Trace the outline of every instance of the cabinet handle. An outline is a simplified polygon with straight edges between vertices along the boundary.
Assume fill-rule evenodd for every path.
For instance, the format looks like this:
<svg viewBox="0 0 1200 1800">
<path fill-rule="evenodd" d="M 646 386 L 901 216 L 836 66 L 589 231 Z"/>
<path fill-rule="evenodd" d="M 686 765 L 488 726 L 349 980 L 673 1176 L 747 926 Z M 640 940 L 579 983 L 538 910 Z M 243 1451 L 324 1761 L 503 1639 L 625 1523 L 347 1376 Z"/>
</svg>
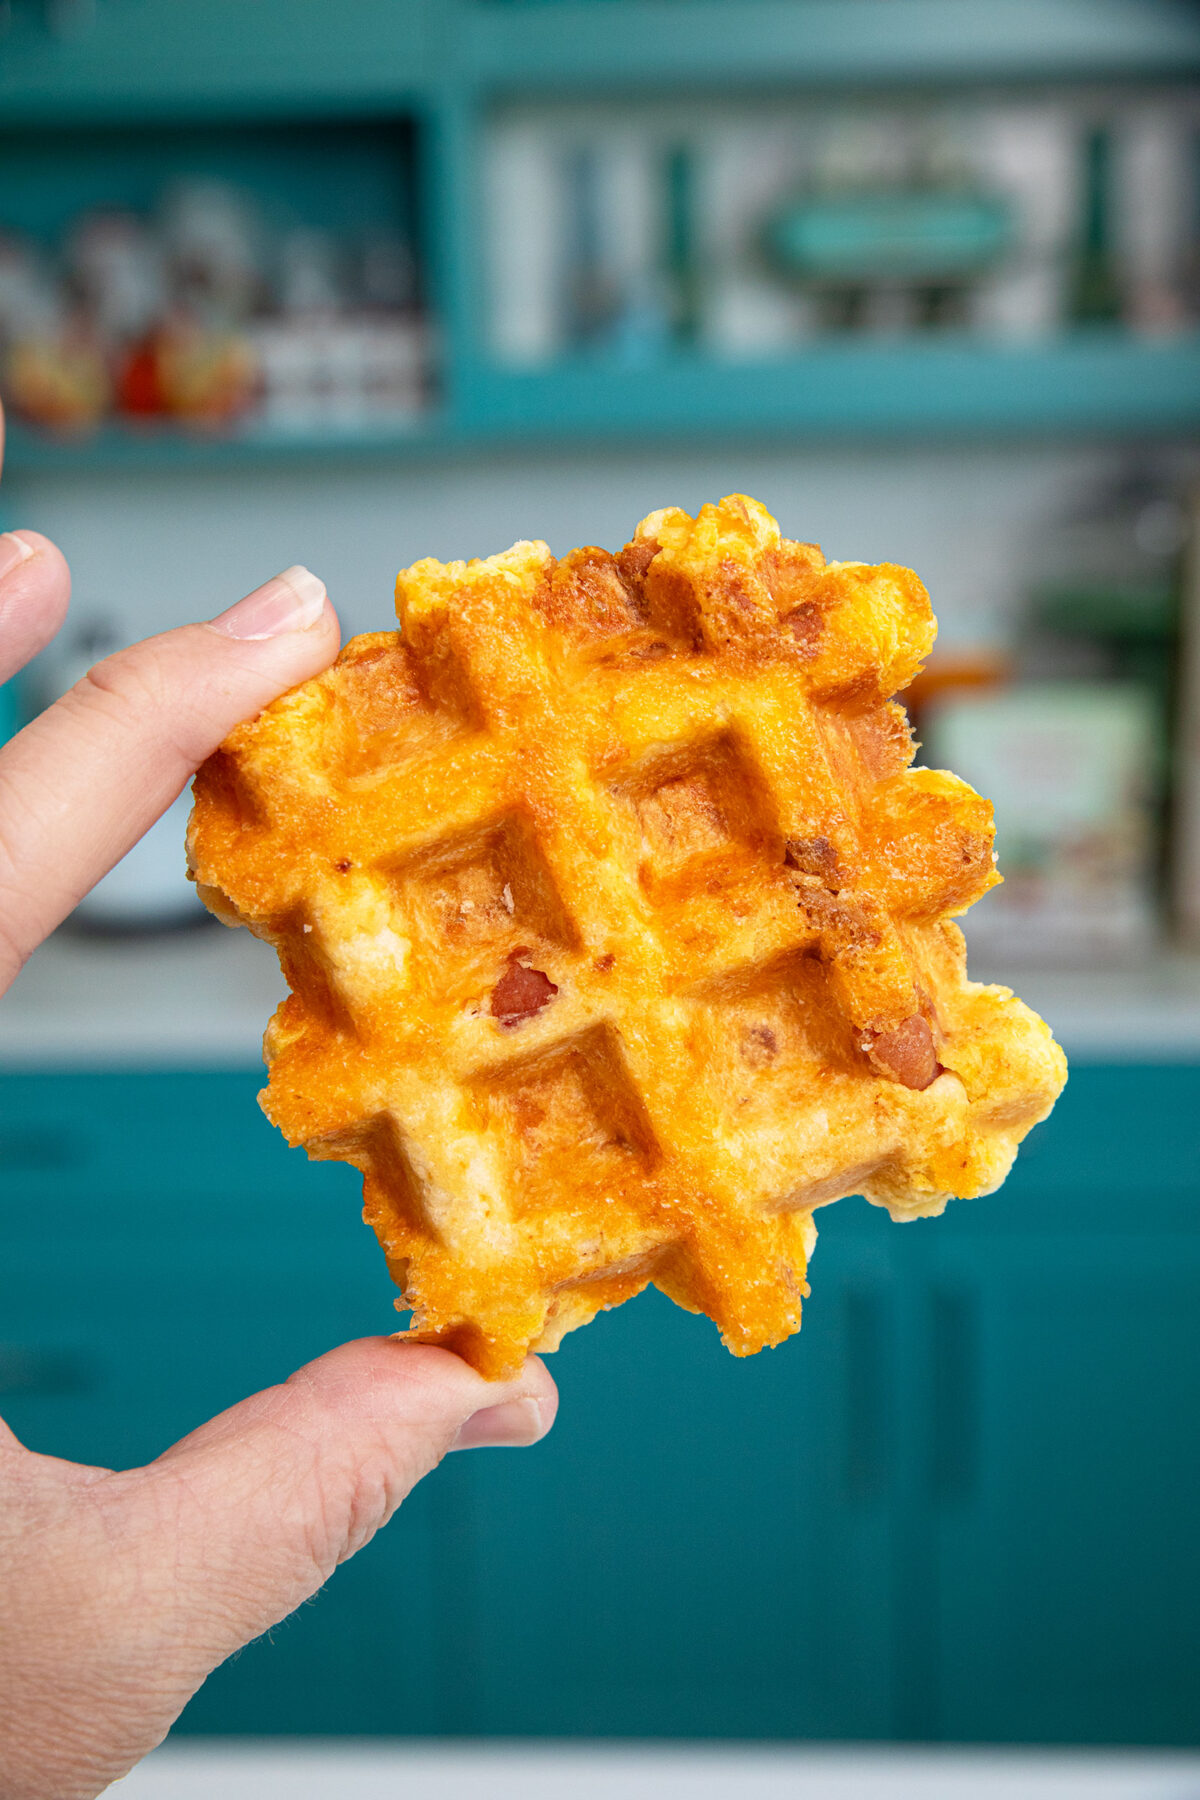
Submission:
<svg viewBox="0 0 1200 1800">
<path fill-rule="evenodd" d="M 931 1340 L 932 1370 L 930 1475 L 932 1492 L 940 1502 L 966 1502 L 974 1491 L 978 1477 L 980 1380 L 978 1330 L 978 1310 L 970 1295 L 959 1290 L 934 1290 L 931 1296 Z"/>
<path fill-rule="evenodd" d="M 12 1343 L 0 1343 L 0 1397 L 31 1396 L 55 1396 L 83 1392 L 92 1385 L 88 1364 L 82 1356 L 73 1352 Z"/>
<path fill-rule="evenodd" d="M 60 1131 L 50 1129 L 20 1128 L 0 1130 L 0 1170 L 35 1172 L 79 1166 L 87 1159 L 83 1142 L 71 1128 Z"/>
<path fill-rule="evenodd" d="M 887 1425 L 886 1366 L 883 1307 L 879 1291 L 863 1288 L 848 1288 L 843 1298 L 846 1417 L 843 1475 L 844 1490 L 849 1500 L 866 1501 L 878 1496 L 886 1481 Z"/>
</svg>

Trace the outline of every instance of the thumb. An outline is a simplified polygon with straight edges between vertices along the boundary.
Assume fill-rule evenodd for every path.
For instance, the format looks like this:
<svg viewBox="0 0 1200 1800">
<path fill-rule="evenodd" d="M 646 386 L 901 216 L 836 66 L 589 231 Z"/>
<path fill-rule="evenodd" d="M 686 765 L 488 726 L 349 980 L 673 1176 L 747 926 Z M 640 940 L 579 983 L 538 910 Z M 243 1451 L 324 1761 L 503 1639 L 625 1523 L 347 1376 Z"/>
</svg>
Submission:
<svg viewBox="0 0 1200 1800">
<path fill-rule="evenodd" d="M 530 1359 L 517 1377 L 506 1383 L 489 1383 L 449 1351 L 392 1338 L 374 1338 L 347 1344 L 299 1370 L 287 1382 L 248 1399 L 191 1434 L 143 1472 L 159 1514 L 164 1491 L 175 1524 L 165 1551 L 183 1639 L 198 1647 L 197 1620 L 210 1633 L 203 1672 L 295 1609 L 386 1523 L 405 1496 L 452 1448 L 533 1444 L 549 1430 L 558 1404 L 554 1384 L 541 1360 Z"/>
<path fill-rule="evenodd" d="M 488 1383 L 448 1350 L 378 1337 L 345 1345 L 211 1421 L 145 1468 L 118 1473 L 68 1465 L 0 1441 L 0 1555 L 5 1573 L 4 1630 L 0 1632 L 0 1792 L 9 1800 L 88 1800 L 161 1741 L 189 1698 L 217 1664 L 299 1606 L 385 1522 L 411 1488 L 453 1446 L 532 1443 L 550 1427 L 557 1406 L 554 1383 L 536 1358 L 508 1383 Z"/>
<path fill-rule="evenodd" d="M 133 645 L 104 661 L 0 751 L 0 914 L 5 918 L 5 940 L 0 946 L 0 992 L 17 972 L 26 956 L 174 800 L 191 774 L 238 722 L 253 716 L 275 697 L 327 666 L 338 650 L 338 625 L 322 582 L 306 569 L 294 566 L 206 625 L 188 625 Z"/>
</svg>

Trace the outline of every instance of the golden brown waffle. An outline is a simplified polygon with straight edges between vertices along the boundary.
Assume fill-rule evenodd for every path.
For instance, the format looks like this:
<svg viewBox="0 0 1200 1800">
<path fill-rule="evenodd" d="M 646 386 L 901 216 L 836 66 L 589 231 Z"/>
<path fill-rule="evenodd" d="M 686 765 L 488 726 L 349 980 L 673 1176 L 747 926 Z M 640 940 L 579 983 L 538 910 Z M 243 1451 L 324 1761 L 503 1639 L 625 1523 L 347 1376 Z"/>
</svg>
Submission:
<svg viewBox="0 0 1200 1800">
<path fill-rule="evenodd" d="M 212 909 L 275 944 L 292 991 L 267 1030 L 267 1115 L 312 1157 L 345 1159 L 363 1171 L 366 1209 L 420 1336 L 445 1343 L 493 1378 L 650 1283 L 713 1320 L 736 1355 L 777 1343 L 798 1328 L 816 1206 L 855 1192 L 907 1219 L 999 1185 L 1025 1132 L 1051 1109 L 1066 1066 L 1045 1025 L 1006 989 L 968 982 L 957 915 L 995 881 L 990 806 L 952 775 L 914 768 L 905 713 L 887 698 L 910 680 L 935 635 L 928 597 L 902 567 L 825 563 L 816 547 L 788 541 L 758 503 L 736 495 L 691 517 L 675 508 L 651 515 L 619 555 L 583 548 L 557 562 L 540 542 L 472 563 L 419 562 L 397 580 L 399 631 L 355 638 L 332 667 L 236 730 L 198 775 L 189 849 L 196 878 Z"/>
</svg>

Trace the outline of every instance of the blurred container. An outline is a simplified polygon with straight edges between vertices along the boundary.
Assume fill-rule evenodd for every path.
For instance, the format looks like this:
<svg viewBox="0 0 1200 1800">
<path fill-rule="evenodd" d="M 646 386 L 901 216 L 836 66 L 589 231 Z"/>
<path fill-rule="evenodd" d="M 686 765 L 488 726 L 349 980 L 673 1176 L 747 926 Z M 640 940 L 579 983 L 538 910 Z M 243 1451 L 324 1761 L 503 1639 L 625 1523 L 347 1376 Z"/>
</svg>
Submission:
<svg viewBox="0 0 1200 1800">
<path fill-rule="evenodd" d="M 551 361 L 564 346 L 565 328 L 557 277 L 566 227 L 564 194 L 558 179 L 557 161 L 549 134 L 539 119 L 522 117 L 495 126 L 485 165 L 491 280 L 490 337 L 498 359 L 514 366 L 537 366 Z"/>
<path fill-rule="evenodd" d="M 702 231 L 698 208 L 697 152 L 687 140 L 670 144 L 665 153 L 662 174 L 665 203 L 665 264 L 671 337 L 678 345 L 693 345 L 699 337 L 704 308 L 705 271 L 703 266 Z"/>
<path fill-rule="evenodd" d="M 85 215 L 70 232 L 65 248 L 66 259 L 85 309 L 100 337 L 116 345 L 139 339 L 150 330 L 167 308 L 168 282 L 163 247 L 143 220 L 128 212 L 102 211 Z"/>
<path fill-rule="evenodd" d="M 299 223 L 290 203 L 223 181 L 194 177 L 167 184 L 148 214 L 102 207 L 79 215 L 53 254 L 20 238 L 0 238 L 0 348 L 5 396 L 18 416 L 56 433 L 90 431 L 112 416 L 141 428 L 166 424 L 202 431 L 244 429 L 260 422 L 273 432 L 342 434 L 411 416 L 429 403 L 431 336 L 421 314 L 415 252 L 410 236 L 386 220 L 322 228 Z"/>
<path fill-rule="evenodd" d="M 706 348 L 721 358 L 745 359 L 782 353 L 809 339 L 816 328 L 816 308 L 812 295 L 779 282 L 761 255 L 760 222 L 781 194 L 793 189 L 805 164 L 806 136 L 795 120 L 753 120 L 719 121 L 712 129 L 700 167 L 701 190 L 700 205 L 709 264 L 709 279 L 702 329 Z"/>
<path fill-rule="evenodd" d="M 1138 106 L 1127 116 L 1121 132 L 1115 176 L 1116 212 L 1115 252 L 1127 298 L 1127 318 L 1131 327 L 1150 336 L 1168 336 L 1187 329 L 1189 322 L 1185 285 L 1187 255 L 1196 215 L 1195 119 L 1183 107 L 1168 107 L 1159 102 Z"/>
<path fill-rule="evenodd" d="M 1130 680 L 1151 692 L 1160 718 L 1158 775 L 1166 776 L 1167 740 L 1179 622 L 1178 587 L 1180 554 L 1187 524 L 1178 492 L 1178 474 L 1168 463 L 1137 457 L 1086 494 L 1037 547 L 1023 636 L 1022 664 L 1025 675 L 1046 677 L 1074 673 L 1084 678 Z"/>
<path fill-rule="evenodd" d="M 428 330 L 416 316 L 392 318 L 383 315 L 340 319 L 298 318 L 264 321 L 248 332 L 260 383 L 260 404 L 257 417 L 265 431 L 286 434 L 349 432 L 395 424 L 417 417 L 427 403 L 427 375 L 430 359 Z"/>
<path fill-rule="evenodd" d="M 992 187 L 1006 198 L 1017 224 L 1009 255 L 978 283 L 971 298 L 970 323 L 984 334 L 1017 340 L 1045 339 L 1060 327 L 1064 314 L 1065 252 L 1078 210 L 1078 182 L 1074 122 L 1069 109 L 1061 103 L 1006 104 L 984 105 L 975 123 L 977 155 Z"/>
<path fill-rule="evenodd" d="M 1073 893 L 1081 911 L 1080 957 L 1145 949 L 1164 915 L 1161 878 L 1172 775 L 1170 750 L 1179 630 L 1178 566 L 1185 521 L 1178 497 L 1179 468 L 1171 458 L 1139 454 L 1091 487 L 1031 545 L 1029 596 L 1019 635 L 1019 691 L 1074 694 L 1086 720 L 1113 717 L 1121 693 L 1138 725 L 1112 723 L 1113 744 L 1139 743 L 1140 773 L 1114 765 L 1100 742 L 1092 754 L 1112 785 L 1114 816 L 1105 824 L 1097 811 L 1089 827 L 1097 833 L 1086 856 L 1080 851 L 1079 827 L 1068 822 L 1060 849 L 1039 852 L 1052 878 L 1046 891 L 1061 898 Z M 1060 922 L 1035 911 L 1031 926 L 1045 933 L 1048 955 L 1066 956 Z M 1113 909 L 1112 934 L 1097 931 L 1089 882 Z M 1018 892 L 994 908 L 995 922 L 1022 898 Z M 1135 799 L 1140 818 L 1136 831 L 1130 822 Z M 1094 708 L 1096 695 L 1105 695 L 1103 710 Z"/>
<path fill-rule="evenodd" d="M 160 207 L 158 229 L 171 273 L 174 305 L 196 322 L 219 332 L 241 325 L 265 304 L 267 289 L 267 252 L 263 224 L 251 196 L 227 183 L 200 179 L 179 182 L 166 192 Z"/>
<path fill-rule="evenodd" d="M 610 341 L 622 304 L 612 248 L 605 165 L 599 145 L 583 141 L 564 148 L 562 170 L 565 192 L 565 218 L 567 223 L 562 272 L 567 339 L 573 348 L 586 350 Z"/>
<path fill-rule="evenodd" d="M 1009 211 L 1004 203 L 982 193 L 909 190 L 879 194 L 865 193 L 851 197 L 802 200 L 787 206 L 768 223 L 768 241 L 779 269 L 801 281 L 821 285 L 899 283 L 918 286 L 940 286 L 968 280 L 997 259 L 1007 247 L 1010 229 Z"/>
<path fill-rule="evenodd" d="M 1172 820 L 1172 850 L 1171 885 L 1174 920 L 1179 938 L 1191 948 L 1200 948 L 1200 489 L 1194 490 L 1188 512 L 1188 535 L 1181 587 L 1177 723 L 1175 740 L 1176 780 Z"/>
<path fill-rule="evenodd" d="M 1155 849 L 1149 772 L 1155 761 L 1158 723 L 1150 695 L 1133 685 L 1026 684 L 994 695 L 956 695 L 933 701 L 925 711 L 926 759 L 931 765 L 952 768 L 995 803 L 999 865 L 1005 882 L 972 911 L 965 928 L 972 950 L 1013 963 L 1085 964 L 1135 958 L 1150 949 L 1155 935 Z"/>
</svg>

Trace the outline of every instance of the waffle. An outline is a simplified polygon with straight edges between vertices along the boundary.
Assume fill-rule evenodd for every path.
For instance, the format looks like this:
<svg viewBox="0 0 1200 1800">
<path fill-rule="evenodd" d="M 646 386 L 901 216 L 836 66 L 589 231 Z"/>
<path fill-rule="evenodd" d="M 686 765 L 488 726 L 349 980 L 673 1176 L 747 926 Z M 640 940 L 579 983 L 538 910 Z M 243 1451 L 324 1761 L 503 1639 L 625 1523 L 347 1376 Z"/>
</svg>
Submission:
<svg viewBox="0 0 1200 1800">
<path fill-rule="evenodd" d="M 447 1345 L 493 1379 L 652 1283 L 686 1309 L 707 1314 L 737 1356 L 779 1343 L 799 1327 L 815 1208 L 856 1192 L 904 1220 L 998 1187 L 1026 1130 L 1048 1113 L 1065 1079 L 1065 1061 L 1045 1025 L 1006 989 L 968 982 L 957 915 L 995 882 L 991 806 L 953 775 L 910 767 L 914 747 L 895 693 L 913 677 L 936 632 L 925 589 L 907 569 L 825 561 L 815 546 L 789 541 L 757 502 L 736 495 L 691 517 L 676 508 L 651 514 L 619 555 L 585 547 L 558 561 L 537 541 L 470 563 L 419 562 L 397 578 L 398 632 L 355 637 L 333 666 L 237 729 L 197 775 L 189 844 L 192 872 L 212 910 L 275 944 L 291 991 L 267 1029 L 265 1112 L 311 1158 L 347 1160 L 363 1173 L 365 1206 L 418 1337 Z"/>
</svg>

